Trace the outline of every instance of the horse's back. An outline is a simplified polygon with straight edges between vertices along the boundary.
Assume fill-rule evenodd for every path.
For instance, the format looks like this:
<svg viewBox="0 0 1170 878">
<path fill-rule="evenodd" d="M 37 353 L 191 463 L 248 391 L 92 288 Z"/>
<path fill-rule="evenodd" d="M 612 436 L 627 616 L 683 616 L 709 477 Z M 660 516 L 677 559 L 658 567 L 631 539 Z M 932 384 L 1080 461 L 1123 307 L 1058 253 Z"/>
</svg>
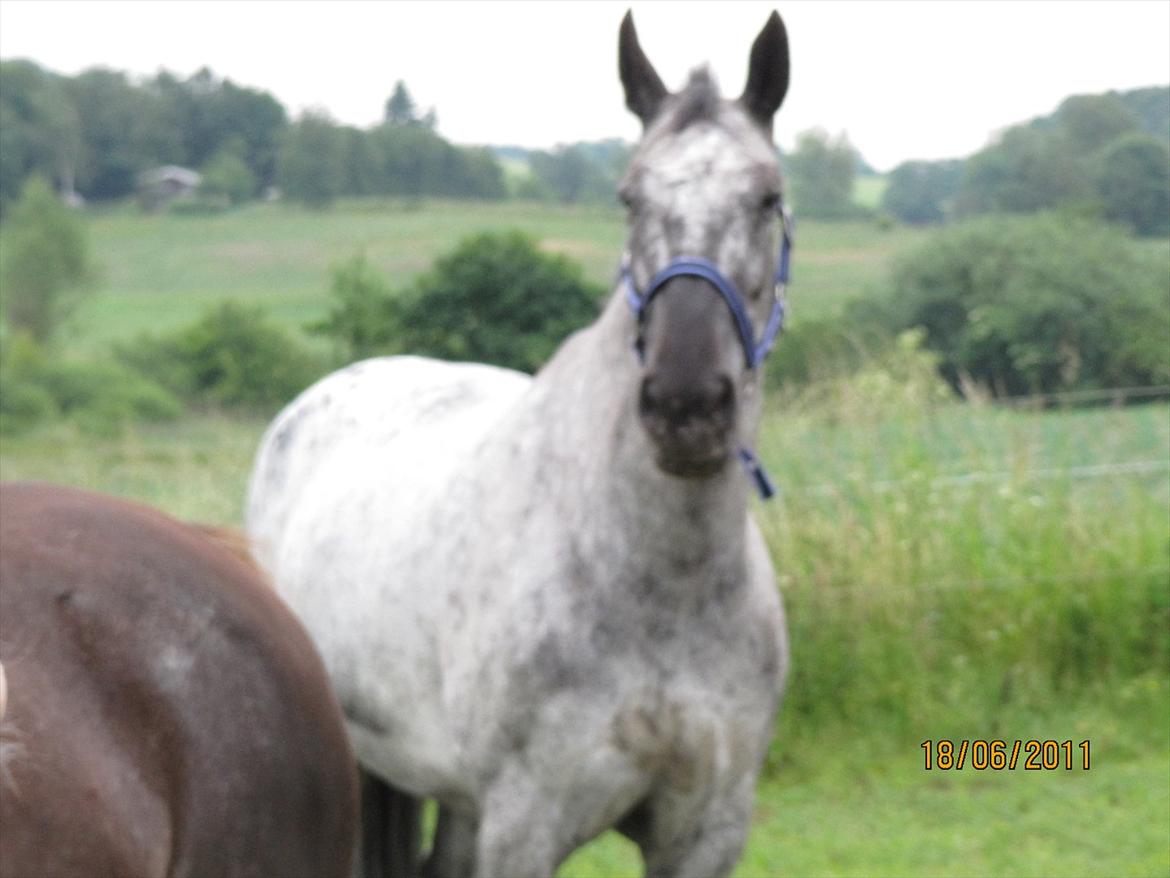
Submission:
<svg viewBox="0 0 1170 878">
<path fill-rule="evenodd" d="M 246 559 L 202 532 L 145 507 L 72 489 L 41 485 L 9 485 L 0 490 L 0 607 L 5 622 L 0 647 L 10 686 L 6 722 L 12 742 L 0 782 L 2 825 L 0 874 L 300 874 L 343 875 L 347 870 L 356 816 L 354 769 L 339 710 L 316 652 L 304 631 Z"/>
<path fill-rule="evenodd" d="M 328 375 L 306 390 L 277 416 L 263 437 L 250 481 L 247 512 L 248 532 L 258 556 L 270 571 L 292 511 L 307 504 L 319 508 L 320 502 L 313 492 L 324 484 L 361 486 L 374 482 L 397 487 L 396 493 L 414 493 L 426 482 L 433 482 L 473 446 L 529 386 L 530 376 L 512 370 L 479 364 L 447 362 L 412 356 L 394 356 L 361 361 Z"/>
</svg>

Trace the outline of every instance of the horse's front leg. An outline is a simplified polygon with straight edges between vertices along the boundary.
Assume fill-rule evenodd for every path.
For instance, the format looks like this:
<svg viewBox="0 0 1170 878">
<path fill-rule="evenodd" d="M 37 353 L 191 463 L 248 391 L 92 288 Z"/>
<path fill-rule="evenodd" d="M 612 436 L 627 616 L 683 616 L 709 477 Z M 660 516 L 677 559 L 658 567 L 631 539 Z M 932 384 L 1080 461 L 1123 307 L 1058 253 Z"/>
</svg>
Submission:
<svg viewBox="0 0 1170 878">
<path fill-rule="evenodd" d="M 642 852 L 647 878 L 721 878 L 730 874 L 740 857 L 749 831 L 754 797 L 754 778 L 745 778 L 725 793 L 701 801 L 692 795 L 661 794 L 650 801 L 646 829 L 635 838 Z"/>
<path fill-rule="evenodd" d="M 473 816 L 458 812 L 445 805 L 440 805 L 433 847 L 423 869 L 423 878 L 466 878 L 474 874 L 477 827 L 477 821 Z"/>
<path fill-rule="evenodd" d="M 476 849 L 475 876 L 479 878 L 550 878 L 554 873 L 560 858 L 558 841 L 559 808 L 551 806 L 533 778 L 518 766 L 508 766 L 495 781 L 483 801 Z"/>
</svg>

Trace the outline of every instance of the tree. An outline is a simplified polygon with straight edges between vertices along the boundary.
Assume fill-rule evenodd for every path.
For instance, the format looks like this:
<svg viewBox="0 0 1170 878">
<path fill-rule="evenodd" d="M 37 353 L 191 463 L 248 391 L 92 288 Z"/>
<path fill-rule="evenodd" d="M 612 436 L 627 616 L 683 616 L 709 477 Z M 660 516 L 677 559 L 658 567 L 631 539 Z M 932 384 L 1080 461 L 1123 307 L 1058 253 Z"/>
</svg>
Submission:
<svg viewBox="0 0 1170 878">
<path fill-rule="evenodd" d="M 200 190 L 205 194 L 226 199 L 231 204 L 239 204 L 251 198 L 256 193 L 256 179 L 248 165 L 241 156 L 242 144 L 226 146 L 216 153 L 203 169 Z"/>
<path fill-rule="evenodd" d="M 887 328 L 897 332 L 919 326 L 926 330 L 926 345 L 941 355 L 944 374 L 956 386 L 968 377 L 1002 395 L 1166 383 L 1170 380 L 1170 264 L 1135 246 L 1118 230 L 1092 220 L 1052 214 L 1029 217 L 986 217 L 942 231 L 896 262 L 888 306 Z"/>
<path fill-rule="evenodd" d="M 133 85 L 122 72 L 93 68 L 66 82 L 66 87 L 78 111 L 84 148 L 78 172 L 77 189 L 88 200 L 121 198 L 133 193 L 138 175 L 145 169 L 163 164 L 183 164 L 185 159 L 180 132 L 171 124 L 161 98 L 149 90 Z"/>
<path fill-rule="evenodd" d="M 0 184 L 0 211 L 5 210 L 20 194 L 27 178 L 34 173 L 59 186 L 63 192 L 72 193 L 82 152 L 81 131 L 77 111 L 65 88 L 63 78 L 27 61 L 0 61 L 0 78 L 4 82 L 0 94 Z"/>
<path fill-rule="evenodd" d="M 342 190 L 349 195 L 370 195 L 383 192 L 383 180 L 373 136 L 370 132 L 353 127 L 343 128 L 345 184 Z"/>
<path fill-rule="evenodd" d="M 952 208 L 952 203 L 961 183 L 963 171 L 963 162 L 959 160 L 933 162 L 921 161 L 907 161 L 898 166 L 890 173 L 887 186 L 882 197 L 882 209 L 906 223 L 915 224 L 939 223 L 946 219 Z"/>
<path fill-rule="evenodd" d="M 1138 130 L 1139 126 L 1137 117 L 1115 96 L 1111 94 L 1072 96 L 1063 101 L 1054 116 L 1054 120 L 1066 137 L 1073 153 L 1079 156 L 1088 156 L 1100 150 L 1117 137 Z"/>
<path fill-rule="evenodd" d="M 413 124 L 418 121 L 416 105 L 404 82 L 398 80 L 390 97 L 386 100 L 384 115 L 384 123 L 390 125 L 406 125 Z"/>
<path fill-rule="evenodd" d="M 369 133 L 373 151 L 379 165 L 380 193 L 413 196 L 432 195 L 473 198 L 502 198 L 506 193 L 502 170 L 493 155 L 486 149 L 460 148 L 449 143 L 436 133 L 420 125 L 384 125 Z"/>
<path fill-rule="evenodd" d="M 284 107 L 268 93 L 234 84 L 229 80 L 218 78 L 209 68 L 203 68 L 184 81 L 164 70 L 149 85 L 165 104 L 171 125 L 180 135 L 184 155 L 179 163 L 192 167 L 202 167 L 231 142 L 243 142 L 239 154 L 247 164 L 256 181 L 258 191 L 275 180 L 277 158 L 282 136 L 288 124 Z"/>
<path fill-rule="evenodd" d="M 817 218 L 843 218 L 853 213 L 852 196 L 857 167 L 856 151 L 843 133 L 833 139 L 824 130 L 814 129 L 799 134 L 795 151 L 788 158 L 793 197 L 802 215 Z"/>
<path fill-rule="evenodd" d="M 1160 187 L 1165 173 L 1154 164 L 1152 150 L 1141 161 L 1135 157 L 1122 162 L 1127 183 L 1111 178 L 1109 194 L 1103 191 L 1103 157 L 1115 142 L 1137 136 L 1144 126 L 1156 126 L 1166 118 L 1167 88 L 1095 95 L 1080 95 L 1067 98 L 1053 114 L 1005 130 L 997 141 L 968 159 L 966 175 L 958 201 L 960 214 L 992 212 L 1030 213 L 1060 208 L 1088 215 L 1098 213 L 1132 222 L 1119 207 L 1120 192 L 1135 192 L 1139 187 L 1150 195 Z M 1141 165 L 1147 167 L 1151 177 L 1144 184 L 1132 177 Z M 1155 139 L 1170 146 L 1165 125 Z"/>
<path fill-rule="evenodd" d="M 552 193 L 561 203 L 612 202 L 617 181 L 615 175 L 606 168 L 612 156 L 602 153 L 591 156 L 588 144 L 574 144 L 570 146 L 561 146 L 551 152 L 532 152 L 529 157 L 530 170 L 540 189 Z"/>
<path fill-rule="evenodd" d="M 324 112 L 307 111 L 287 131 L 280 154 L 278 169 L 278 180 L 286 196 L 315 208 L 325 208 L 341 193 L 345 184 L 345 175 L 343 166 L 345 145 L 343 133 Z"/>
<path fill-rule="evenodd" d="M 966 214 L 988 212 L 1027 213 L 1050 209 L 1067 202 L 1086 202 L 1092 199 L 1092 187 L 1086 165 L 1070 148 L 1068 142 L 1059 133 L 1028 126 L 1018 126 L 1006 130 L 997 142 L 968 159 L 966 174 L 959 200 L 961 212 Z"/>
<path fill-rule="evenodd" d="M 1166 235 L 1170 230 L 1170 150 L 1159 140 L 1143 133 L 1133 133 L 1117 139 L 1105 149 L 1100 157 L 1096 183 L 1106 217 L 1129 224 L 1140 236 Z"/>
<path fill-rule="evenodd" d="M 32 177 L 26 184 L 20 200 L 15 206 L 8 226 L 0 263 L 0 297 L 8 327 L 15 332 L 26 332 L 39 343 L 50 342 L 69 315 L 74 311 L 94 276 L 85 229 L 80 219 L 63 204 L 43 177 Z"/>
</svg>

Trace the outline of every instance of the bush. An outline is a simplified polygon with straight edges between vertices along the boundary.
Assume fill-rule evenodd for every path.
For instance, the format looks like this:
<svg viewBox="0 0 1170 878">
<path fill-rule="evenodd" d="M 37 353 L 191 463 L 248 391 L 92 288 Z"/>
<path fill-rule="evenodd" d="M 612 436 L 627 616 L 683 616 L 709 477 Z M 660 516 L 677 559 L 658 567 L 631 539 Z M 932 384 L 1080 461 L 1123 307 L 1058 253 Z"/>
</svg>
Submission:
<svg viewBox="0 0 1170 878">
<path fill-rule="evenodd" d="M 201 319 L 186 327 L 163 336 L 142 335 L 135 342 L 117 347 L 118 360 L 142 374 L 151 376 L 172 393 L 191 402 L 263 410 L 268 410 L 285 403 L 328 369 L 324 358 L 314 354 L 282 327 L 271 322 L 260 308 L 225 302 L 207 311 Z"/>
<path fill-rule="evenodd" d="M 119 432 L 128 422 L 171 420 L 182 411 L 178 401 L 158 384 L 108 359 L 81 360 L 52 358 L 29 336 L 22 333 L 7 341 L 0 356 L 0 431 L 9 434 L 24 431 L 43 421 L 62 416 L 77 423 L 87 430 L 105 435 Z"/>
<path fill-rule="evenodd" d="M 770 387 L 789 389 L 817 382 L 839 378 L 853 373 L 887 349 L 894 339 L 884 327 L 875 323 L 837 317 L 800 320 L 785 331 L 766 359 L 768 379 Z"/>
<path fill-rule="evenodd" d="M 943 231 L 895 263 L 892 295 L 886 304 L 885 321 L 893 332 L 923 326 L 926 346 L 940 354 L 944 374 L 955 387 L 971 379 L 999 396 L 1165 383 L 1170 380 L 1170 266 L 1111 227 L 1066 216 L 1044 215 L 1026 218 L 986 218 Z"/>
<path fill-rule="evenodd" d="M 542 253 L 533 239 L 519 232 L 481 234 L 464 240 L 401 293 L 393 295 L 360 256 L 334 269 L 333 288 L 334 306 L 327 321 L 310 328 L 334 339 L 355 356 L 373 353 L 413 353 L 446 359 L 478 361 L 528 371 L 537 369 L 569 333 L 594 318 L 603 289 L 585 281 L 581 267 L 564 256 Z"/>
<path fill-rule="evenodd" d="M 342 359 L 349 361 L 365 358 L 393 348 L 394 340 L 398 333 L 399 308 L 395 295 L 386 282 L 369 263 L 363 252 L 342 263 L 335 264 L 331 269 L 330 309 L 326 318 L 307 327 L 309 331 L 330 337 L 339 346 Z"/>
<path fill-rule="evenodd" d="M 581 266 L 564 256 L 540 252 L 535 240 L 519 232 L 486 233 L 464 240 L 449 254 L 438 259 L 431 270 L 418 277 L 403 297 L 400 319 L 403 349 L 447 359 L 478 361 L 533 372 L 546 360 L 569 333 L 595 318 L 604 289 L 585 280 Z"/>
<path fill-rule="evenodd" d="M 919 416 L 926 411 L 955 400 L 954 395 L 939 372 L 939 356 L 923 347 L 925 331 L 912 328 L 893 339 L 873 338 L 875 346 L 869 351 L 854 347 L 838 362 L 836 371 L 819 371 L 804 383 L 789 383 L 780 391 L 782 408 L 789 414 L 804 414 L 824 423 L 871 422 L 893 417 Z"/>
</svg>

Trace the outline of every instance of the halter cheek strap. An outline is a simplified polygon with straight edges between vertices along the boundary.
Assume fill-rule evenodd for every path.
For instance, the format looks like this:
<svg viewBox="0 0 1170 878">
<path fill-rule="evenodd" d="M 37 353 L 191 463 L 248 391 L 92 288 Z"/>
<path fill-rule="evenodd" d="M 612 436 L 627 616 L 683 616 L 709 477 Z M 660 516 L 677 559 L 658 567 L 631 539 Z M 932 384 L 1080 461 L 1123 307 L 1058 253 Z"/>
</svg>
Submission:
<svg viewBox="0 0 1170 878">
<path fill-rule="evenodd" d="M 733 282 L 712 261 L 699 257 L 678 257 L 653 276 L 644 292 L 638 292 L 633 276 L 629 251 L 623 255 L 619 277 L 628 303 L 639 324 L 634 347 L 640 361 L 645 362 L 643 330 L 649 305 L 654 296 L 673 278 L 683 276 L 697 277 L 708 282 L 720 295 L 729 309 L 744 353 L 747 368 L 752 371 L 761 364 L 783 328 L 786 308 L 786 289 L 789 281 L 790 257 L 794 239 L 794 223 L 790 213 L 781 206 L 778 211 L 782 227 L 780 249 L 773 279 L 773 302 L 763 333 L 757 341 L 746 301 Z M 775 489 L 762 465 L 751 451 L 741 447 L 738 451 L 739 458 L 763 499 L 768 499 L 774 495 Z"/>
</svg>

